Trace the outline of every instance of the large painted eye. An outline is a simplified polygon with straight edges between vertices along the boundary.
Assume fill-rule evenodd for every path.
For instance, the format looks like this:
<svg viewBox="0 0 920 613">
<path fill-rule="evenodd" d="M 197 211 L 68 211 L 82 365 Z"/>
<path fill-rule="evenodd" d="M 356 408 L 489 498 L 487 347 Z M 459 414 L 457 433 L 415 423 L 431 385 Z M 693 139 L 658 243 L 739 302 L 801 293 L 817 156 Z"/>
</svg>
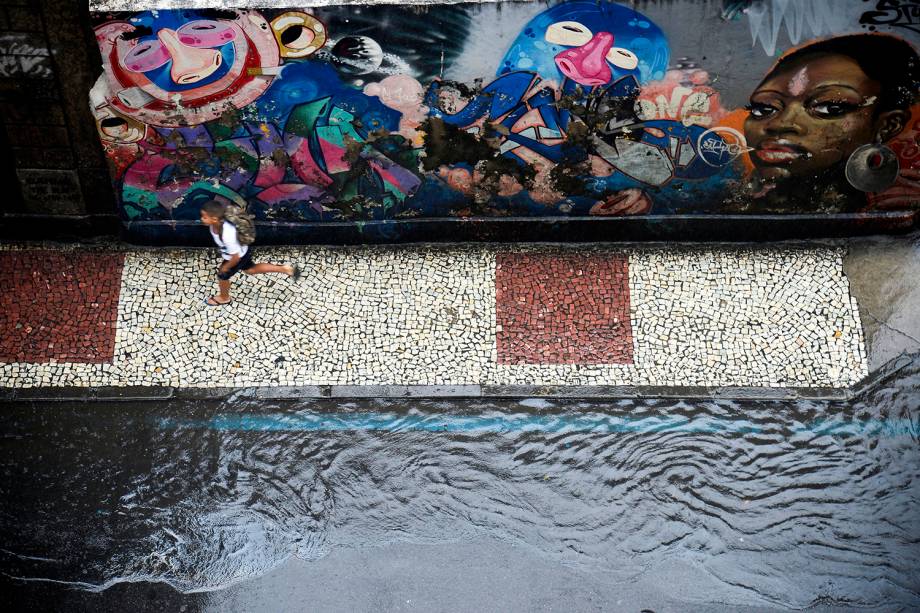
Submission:
<svg viewBox="0 0 920 613">
<path fill-rule="evenodd" d="M 121 61 L 122 66 L 132 72 L 140 73 L 156 69 L 165 64 L 170 60 L 169 52 L 159 40 L 152 40 L 142 42 L 134 46 L 125 56 Z"/>
<path fill-rule="evenodd" d="M 117 137 L 124 134 L 128 131 L 128 125 L 126 120 L 120 117 L 107 117 L 99 122 L 99 127 L 104 134 L 111 137 Z"/>
<path fill-rule="evenodd" d="M 568 46 L 581 46 L 589 42 L 592 38 L 592 33 L 590 29 L 580 23 L 572 21 L 561 21 L 552 24 L 547 29 L 545 35 L 545 40 L 553 44 Z"/>
<path fill-rule="evenodd" d="M 275 18 L 271 23 L 279 48 L 282 57 L 299 58 L 308 56 L 320 49 L 326 43 L 326 29 L 320 21 L 311 15 L 300 12 L 287 12 Z"/>
<path fill-rule="evenodd" d="M 301 50 L 307 48 L 312 43 L 315 38 L 315 34 L 312 30 L 300 25 L 296 25 L 290 27 L 280 35 L 281 43 L 287 48 L 295 50 Z"/>
<path fill-rule="evenodd" d="M 626 48 L 612 47 L 607 54 L 606 58 L 610 63 L 619 68 L 626 70 L 634 70 L 638 65 L 639 61 L 637 56 Z"/>
<path fill-rule="evenodd" d="M 760 102 L 751 102 L 747 109 L 752 117 L 760 119 L 769 117 L 780 111 L 779 109 L 769 104 Z"/>
<path fill-rule="evenodd" d="M 97 121 L 97 125 L 102 139 L 109 142 L 124 143 L 131 143 L 139 141 L 145 136 L 146 126 L 138 120 L 114 114 L 108 106 L 100 109 L 94 109 Z"/>
<path fill-rule="evenodd" d="M 196 20 L 185 24 L 177 30 L 177 37 L 184 45 L 201 48 L 217 48 L 235 39 L 236 33 L 229 23 L 211 20 Z"/>
<path fill-rule="evenodd" d="M 812 103 L 809 108 L 813 115 L 823 118 L 835 118 L 849 113 L 860 108 L 859 105 L 855 105 L 847 102 L 840 102 L 829 101 L 825 102 Z"/>
</svg>

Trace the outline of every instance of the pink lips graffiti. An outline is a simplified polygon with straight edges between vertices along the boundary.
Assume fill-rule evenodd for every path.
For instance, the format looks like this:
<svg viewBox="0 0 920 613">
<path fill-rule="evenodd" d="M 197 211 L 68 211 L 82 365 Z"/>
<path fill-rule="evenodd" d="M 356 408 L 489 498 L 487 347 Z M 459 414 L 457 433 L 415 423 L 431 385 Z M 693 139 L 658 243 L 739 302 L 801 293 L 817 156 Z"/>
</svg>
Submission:
<svg viewBox="0 0 920 613">
<path fill-rule="evenodd" d="M 580 47 L 567 49 L 556 55 L 555 62 L 563 74 L 580 84 L 588 86 L 604 85 L 611 80 L 612 73 L 605 57 L 614 43 L 614 36 L 607 32 L 598 32 L 587 43 Z"/>
<path fill-rule="evenodd" d="M 757 146 L 753 152 L 756 157 L 768 164 L 788 164 L 803 159 L 807 159 L 810 155 L 807 149 L 783 139 L 777 140 L 770 139 Z"/>
</svg>

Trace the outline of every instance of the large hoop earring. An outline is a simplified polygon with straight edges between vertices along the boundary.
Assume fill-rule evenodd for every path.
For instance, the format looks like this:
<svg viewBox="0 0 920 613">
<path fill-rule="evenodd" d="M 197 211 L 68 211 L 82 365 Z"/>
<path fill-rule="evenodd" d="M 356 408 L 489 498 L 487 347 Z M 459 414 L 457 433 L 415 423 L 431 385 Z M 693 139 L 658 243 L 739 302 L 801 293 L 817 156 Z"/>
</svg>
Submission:
<svg viewBox="0 0 920 613">
<path fill-rule="evenodd" d="M 861 145 L 851 155 L 846 163 L 845 174 L 847 181 L 857 190 L 876 193 L 884 191 L 893 185 L 897 179 L 900 169 L 898 157 L 892 149 L 881 143 Z"/>
</svg>

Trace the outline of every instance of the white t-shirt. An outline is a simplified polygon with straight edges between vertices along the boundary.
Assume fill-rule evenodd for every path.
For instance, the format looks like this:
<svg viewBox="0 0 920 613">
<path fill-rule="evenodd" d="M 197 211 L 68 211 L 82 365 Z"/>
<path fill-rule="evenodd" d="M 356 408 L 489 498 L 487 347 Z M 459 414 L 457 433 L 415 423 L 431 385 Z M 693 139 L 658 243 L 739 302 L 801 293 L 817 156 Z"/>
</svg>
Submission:
<svg viewBox="0 0 920 613">
<path fill-rule="evenodd" d="M 221 236 L 220 236 L 212 230 L 210 230 L 213 239 L 220 249 L 223 260 L 229 260 L 238 253 L 241 258 L 248 252 L 248 246 L 240 244 L 238 240 L 236 227 L 225 219 L 222 223 Z"/>
</svg>

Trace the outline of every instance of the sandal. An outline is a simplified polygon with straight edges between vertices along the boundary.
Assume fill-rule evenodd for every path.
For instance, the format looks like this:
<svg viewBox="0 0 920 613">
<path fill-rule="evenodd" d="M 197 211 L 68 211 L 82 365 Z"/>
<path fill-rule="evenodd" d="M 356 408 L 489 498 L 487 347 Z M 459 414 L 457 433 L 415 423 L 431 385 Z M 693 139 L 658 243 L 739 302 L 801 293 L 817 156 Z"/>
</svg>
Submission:
<svg viewBox="0 0 920 613">
<path fill-rule="evenodd" d="M 232 302 L 232 298 L 226 302 L 221 302 L 217 301 L 213 295 L 204 299 L 204 304 L 210 307 L 215 307 L 228 305 Z"/>
<path fill-rule="evenodd" d="M 302 275 L 302 271 L 300 267 L 297 264 L 293 265 L 293 270 L 292 277 L 294 281 L 298 281 L 301 277 Z"/>
</svg>

